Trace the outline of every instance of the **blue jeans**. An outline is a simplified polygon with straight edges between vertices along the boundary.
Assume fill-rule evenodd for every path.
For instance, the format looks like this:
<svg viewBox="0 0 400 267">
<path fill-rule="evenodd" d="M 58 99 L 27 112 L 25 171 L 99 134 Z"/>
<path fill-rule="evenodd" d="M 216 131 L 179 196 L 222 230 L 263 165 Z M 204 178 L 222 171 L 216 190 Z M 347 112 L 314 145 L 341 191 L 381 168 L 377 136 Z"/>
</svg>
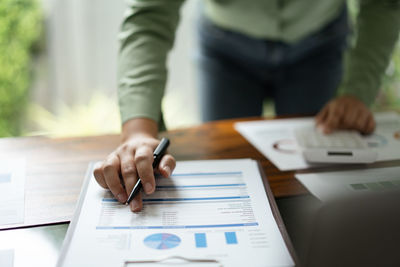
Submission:
<svg viewBox="0 0 400 267">
<path fill-rule="evenodd" d="M 349 31 L 346 8 L 343 8 L 343 12 L 335 19 L 318 32 L 307 37 L 293 44 L 276 41 L 257 39 L 235 32 L 220 28 L 205 18 L 202 18 L 199 24 L 198 37 L 199 42 L 198 75 L 201 113 L 203 121 L 252 116 L 258 116 L 262 114 L 263 103 L 266 98 L 272 98 L 275 103 L 275 111 L 277 115 L 286 115 L 295 114 L 314 115 L 334 96 L 342 78 L 343 66 L 343 55 L 347 42 L 347 36 Z"/>
</svg>

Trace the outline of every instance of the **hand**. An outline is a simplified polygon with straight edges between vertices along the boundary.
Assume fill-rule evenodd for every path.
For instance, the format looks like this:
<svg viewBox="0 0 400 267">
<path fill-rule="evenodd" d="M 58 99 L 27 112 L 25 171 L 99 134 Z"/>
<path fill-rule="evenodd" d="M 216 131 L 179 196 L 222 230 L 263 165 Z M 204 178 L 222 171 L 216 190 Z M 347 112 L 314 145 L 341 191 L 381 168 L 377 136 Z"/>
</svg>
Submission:
<svg viewBox="0 0 400 267">
<path fill-rule="evenodd" d="M 365 105 L 365 104 L 355 97 L 351 96 L 342 96 L 334 99 L 327 103 L 323 108 L 317 115 L 315 119 L 317 127 L 322 129 L 323 132 L 328 134 L 338 129 L 343 129 L 356 130 L 363 134 L 369 134 L 373 132 L 376 126 L 374 118 L 371 112 Z"/>
<path fill-rule="evenodd" d="M 116 149 L 111 153 L 101 165 L 94 170 L 94 175 L 97 182 L 104 188 L 108 188 L 120 203 L 125 203 L 127 199 L 138 179 L 139 176 L 143 185 L 143 189 L 146 194 L 152 194 L 155 190 L 155 182 L 154 171 L 152 167 L 153 159 L 153 151 L 160 142 L 151 134 L 140 132 L 141 133 L 132 134 Z M 155 171 L 159 173 L 164 177 L 169 177 L 175 167 L 175 159 L 169 154 L 165 154 L 162 158 L 156 170 Z M 130 206 L 131 210 L 135 212 L 142 210 L 142 199 L 140 193 L 131 201 Z"/>
</svg>

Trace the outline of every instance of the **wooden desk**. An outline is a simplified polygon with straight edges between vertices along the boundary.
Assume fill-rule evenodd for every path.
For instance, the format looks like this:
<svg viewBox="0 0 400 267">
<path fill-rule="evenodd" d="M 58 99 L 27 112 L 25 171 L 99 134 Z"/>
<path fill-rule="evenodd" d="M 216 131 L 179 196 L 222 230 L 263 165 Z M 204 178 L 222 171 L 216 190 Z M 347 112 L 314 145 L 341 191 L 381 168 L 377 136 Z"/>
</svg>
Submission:
<svg viewBox="0 0 400 267">
<path fill-rule="evenodd" d="M 119 145 L 121 138 L 117 135 L 70 138 L 58 138 L 54 139 L 43 137 L 9 138 L 0 139 L 0 158 L 25 157 L 27 161 L 27 172 L 25 188 L 25 223 L 18 225 L 1 225 L 0 229 L 32 226 L 32 225 L 67 222 L 71 219 L 84 177 L 89 162 L 102 160 Z M 171 142 L 170 151 L 177 160 L 251 158 L 260 161 L 269 181 L 273 193 L 276 198 L 300 195 L 308 192 L 294 177 L 294 171 L 284 172 L 280 171 L 233 129 L 233 123 L 238 120 L 221 121 L 209 123 L 186 129 L 175 130 L 161 133 L 161 135 L 170 138 Z M 400 165 L 398 160 L 394 165 Z"/>
<path fill-rule="evenodd" d="M 0 139 L 0 158 L 25 157 L 27 161 L 27 172 L 25 188 L 25 224 L 16 225 L 0 226 L 0 229 L 31 226 L 32 225 L 60 222 L 68 222 L 72 217 L 89 161 L 103 160 L 107 155 L 117 147 L 120 142 L 119 135 L 70 138 L 50 138 L 42 137 L 8 138 Z M 161 136 L 165 136 L 171 139 L 170 152 L 179 160 L 218 159 L 241 158 L 252 158 L 260 161 L 267 175 L 275 197 L 292 196 L 307 193 L 305 188 L 293 178 L 294 172 L 281 172 L 265 158 L 238 133 L 233 128 L 234 119 L 209 123 L 186 129 L 175 130 L 161 133 Z"/>
</svg>

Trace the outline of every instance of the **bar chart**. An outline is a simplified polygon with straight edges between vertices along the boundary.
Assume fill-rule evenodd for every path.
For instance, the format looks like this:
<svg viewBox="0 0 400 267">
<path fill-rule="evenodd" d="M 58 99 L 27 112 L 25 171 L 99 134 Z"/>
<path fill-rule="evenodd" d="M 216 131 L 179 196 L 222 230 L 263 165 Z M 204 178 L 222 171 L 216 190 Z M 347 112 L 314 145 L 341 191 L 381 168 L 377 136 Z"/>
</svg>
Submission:
<svg viewBox="0 0 400 267">
<path fill-rule="evenodd" d="M 127 207 L 121 204 L 108 193 L 103 196 L 102 203 L 101 214 L 96 229 L 100 230 L 113 229 L 180 229 L 213 228 L 257 226 L 258 224 L 253 211 L 251 198 L 248 194 L 247 187 L 241 172 L 205 172 L 203 173 L 179 173 L 175 174 L 169 179 L 162 178 L 157 180 L 157 190 L 153 195 L 143 197 L 144 207 L 142 211 L 137 213 L 127 212 Z"/>
</svg>

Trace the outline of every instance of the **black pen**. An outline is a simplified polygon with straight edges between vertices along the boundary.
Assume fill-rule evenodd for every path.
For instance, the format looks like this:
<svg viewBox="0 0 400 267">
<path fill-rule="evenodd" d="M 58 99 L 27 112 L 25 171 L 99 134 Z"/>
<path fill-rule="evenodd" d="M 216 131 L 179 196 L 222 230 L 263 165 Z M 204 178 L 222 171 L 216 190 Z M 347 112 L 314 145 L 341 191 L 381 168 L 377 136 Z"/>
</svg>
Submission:
<svg viewBox="0 0 400 267">
<path fill-rule="evenodd" d="M 152 166 L 154 170 L 158 165 L 161 159 L 165 153 L 167 148 L 168 148 L 170 141 L 166 138 L 162 138 L 162 139 L 159 144 L 156 148 L 153 153 L 153 162 Z M 130 194 L 125 204 L 128 205 L 141 189 L 142 187 L 142 183 L 140 178 L 139 178 L 133 189 Z"/>
</svg>

